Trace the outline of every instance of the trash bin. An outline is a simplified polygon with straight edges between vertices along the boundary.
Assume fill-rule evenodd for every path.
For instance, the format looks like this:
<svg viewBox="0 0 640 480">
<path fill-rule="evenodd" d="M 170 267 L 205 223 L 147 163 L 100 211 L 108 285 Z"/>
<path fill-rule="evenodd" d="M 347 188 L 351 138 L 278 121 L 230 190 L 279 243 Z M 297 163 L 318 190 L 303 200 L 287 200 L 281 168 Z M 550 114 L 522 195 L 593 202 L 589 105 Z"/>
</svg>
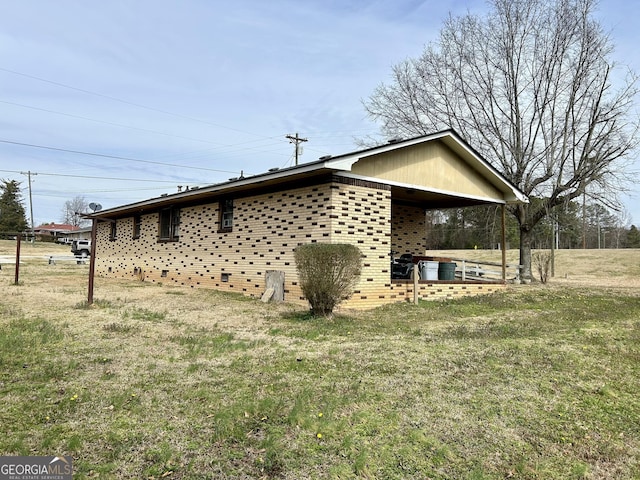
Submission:
<svg viewBox="0 0 640 480">
<path fill-rule="evenodd" d="M 455 274 L 456 262 L 439 262 L 438 271 L 438 280 L 455 280 Z"/>
<path fill-rule="evenodd" d="M 438 280 L 438 276 L 439 262 L 435 261 L 421 261 L 420 264 L 420 279 L 425 280 Z"/>
</svg>

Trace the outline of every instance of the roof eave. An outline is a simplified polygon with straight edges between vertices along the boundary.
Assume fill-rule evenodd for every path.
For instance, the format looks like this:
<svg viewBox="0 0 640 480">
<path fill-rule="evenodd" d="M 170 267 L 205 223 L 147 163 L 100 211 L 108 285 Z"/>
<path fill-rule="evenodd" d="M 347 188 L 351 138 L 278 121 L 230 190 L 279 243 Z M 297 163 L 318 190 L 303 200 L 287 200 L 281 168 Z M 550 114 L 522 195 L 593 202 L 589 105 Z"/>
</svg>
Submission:
<svg viewBox="0 0 640 480">
<path fill-rule="evenodd" d="M 186 191 L 163 195 L 142 201 L 103 210 L 85 216 L 90 219 L 116 216 L 121 213 L 130 212 L 137 210 L 146 210 L 152 208 L 161 208 L 166 205 L 188 202 L 200 198 L 204 198 L 239 190 L 244 190 L 250 187 L 262 184 L 277 183 L 281 180 L 309 176 L 327 170 L 326 161 L 319 161 L 283 169 L 273 170 L 266 173 L 246 177 Z"/>
</svg>

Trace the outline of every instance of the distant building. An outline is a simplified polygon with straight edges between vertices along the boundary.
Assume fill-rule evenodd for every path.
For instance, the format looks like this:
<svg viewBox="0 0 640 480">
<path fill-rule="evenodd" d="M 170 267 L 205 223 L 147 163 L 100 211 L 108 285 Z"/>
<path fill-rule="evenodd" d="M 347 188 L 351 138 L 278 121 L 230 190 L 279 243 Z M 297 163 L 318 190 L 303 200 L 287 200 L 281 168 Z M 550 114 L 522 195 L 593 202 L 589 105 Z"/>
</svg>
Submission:
<svg viewBox="0 0 640 480">
<path fill-rule="evenodd" d="M 61 243 L 68 243 L 62 240 L 67 238 L 70 234 L 79 230 L 80 227 L 68 224 L 61 224 L 52 223 L 41 225 L 34 229 L 34 233 L 37 239 L 41 241 L 55 241 Z"/>
<path fill-rule="evenodd" d="M 91 227 L 86 228 L 79 228 L 75 231 L 71 232 L 67 235 L 67 242 L 64 243 L 70 243 L 74 240 L 89 240 L 91 237 Z"/>
</svg>

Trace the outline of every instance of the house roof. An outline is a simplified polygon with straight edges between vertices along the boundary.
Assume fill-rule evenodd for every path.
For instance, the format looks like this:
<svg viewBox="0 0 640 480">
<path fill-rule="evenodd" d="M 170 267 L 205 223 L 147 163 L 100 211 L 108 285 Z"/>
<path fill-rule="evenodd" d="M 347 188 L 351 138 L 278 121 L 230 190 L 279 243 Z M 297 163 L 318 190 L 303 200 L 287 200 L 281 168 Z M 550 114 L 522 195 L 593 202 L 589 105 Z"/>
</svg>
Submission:
<svg viewBox="0 0 640 480">
<path fill-rule="evenodd" d="M 275 168 L 260 174 L 244 177 L 233 178 L 225 182 L 171 194 L 164 194 L 159 197 L 111 208 L 87 215 L 88 218 L 111 218 L 133 213 L 165 207 L 170 205 L 195 202 L 222 195 L 231 195 L 261 187 L 273 187 L 279 184 L 294 182 L 330 173 L 355 178 L 389 184 L 399 197 L 406 197 L 406 192 L 419 193 L 411 198 L 425 201 L 434 200 L 443 202 L 443 208 L 449 206 L 461 206 L 484 203 L 481 199 L 456 194 L 452 191 L 440 191 L 408 182 L 397 182 L 353 173 L 352 169 L 357 162 L 367 158 L 386 153 L 406 149 L 431 142 L 441 142 L 487 182 L 504 196 L 504 203 L 528 203 L 527 196 L 501 174 L 453 130 L 445 131 L 404 140 L 392 140 L 386 144 L 335 156 L 327 155 L 315 161 L 281 169 Z"/>
<path fill-rule="evenodd" d="M 35 228 L 34 231 L 39 232 L 45 231 L 52 232 L 62 233 L 66 233 L 79 230 L 78 226 L 67 224 L 62 224 L 50 223 L 52 224 L 41 225 Z"/>
</svg>

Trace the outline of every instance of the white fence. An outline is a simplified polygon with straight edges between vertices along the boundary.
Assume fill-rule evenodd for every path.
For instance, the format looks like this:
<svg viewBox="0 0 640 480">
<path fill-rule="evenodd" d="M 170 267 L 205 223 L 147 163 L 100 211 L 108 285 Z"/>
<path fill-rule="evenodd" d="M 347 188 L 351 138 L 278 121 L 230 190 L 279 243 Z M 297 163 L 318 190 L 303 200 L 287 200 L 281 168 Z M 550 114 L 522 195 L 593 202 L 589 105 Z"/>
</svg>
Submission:
<svg viewBox="0 0 640 480">
<path fill-rule="evenodd" d="M 456 263 L 456 277 L 463 281 L 481 281 L 494 282 L 503 280 L 502 263 L 465 259 L 453 258 L 450 260 Z M 505 271 L 507 281 L 520 282 L 520 277 L 521 265 L 515 264 L 506 264 Z"/>
</svg>

